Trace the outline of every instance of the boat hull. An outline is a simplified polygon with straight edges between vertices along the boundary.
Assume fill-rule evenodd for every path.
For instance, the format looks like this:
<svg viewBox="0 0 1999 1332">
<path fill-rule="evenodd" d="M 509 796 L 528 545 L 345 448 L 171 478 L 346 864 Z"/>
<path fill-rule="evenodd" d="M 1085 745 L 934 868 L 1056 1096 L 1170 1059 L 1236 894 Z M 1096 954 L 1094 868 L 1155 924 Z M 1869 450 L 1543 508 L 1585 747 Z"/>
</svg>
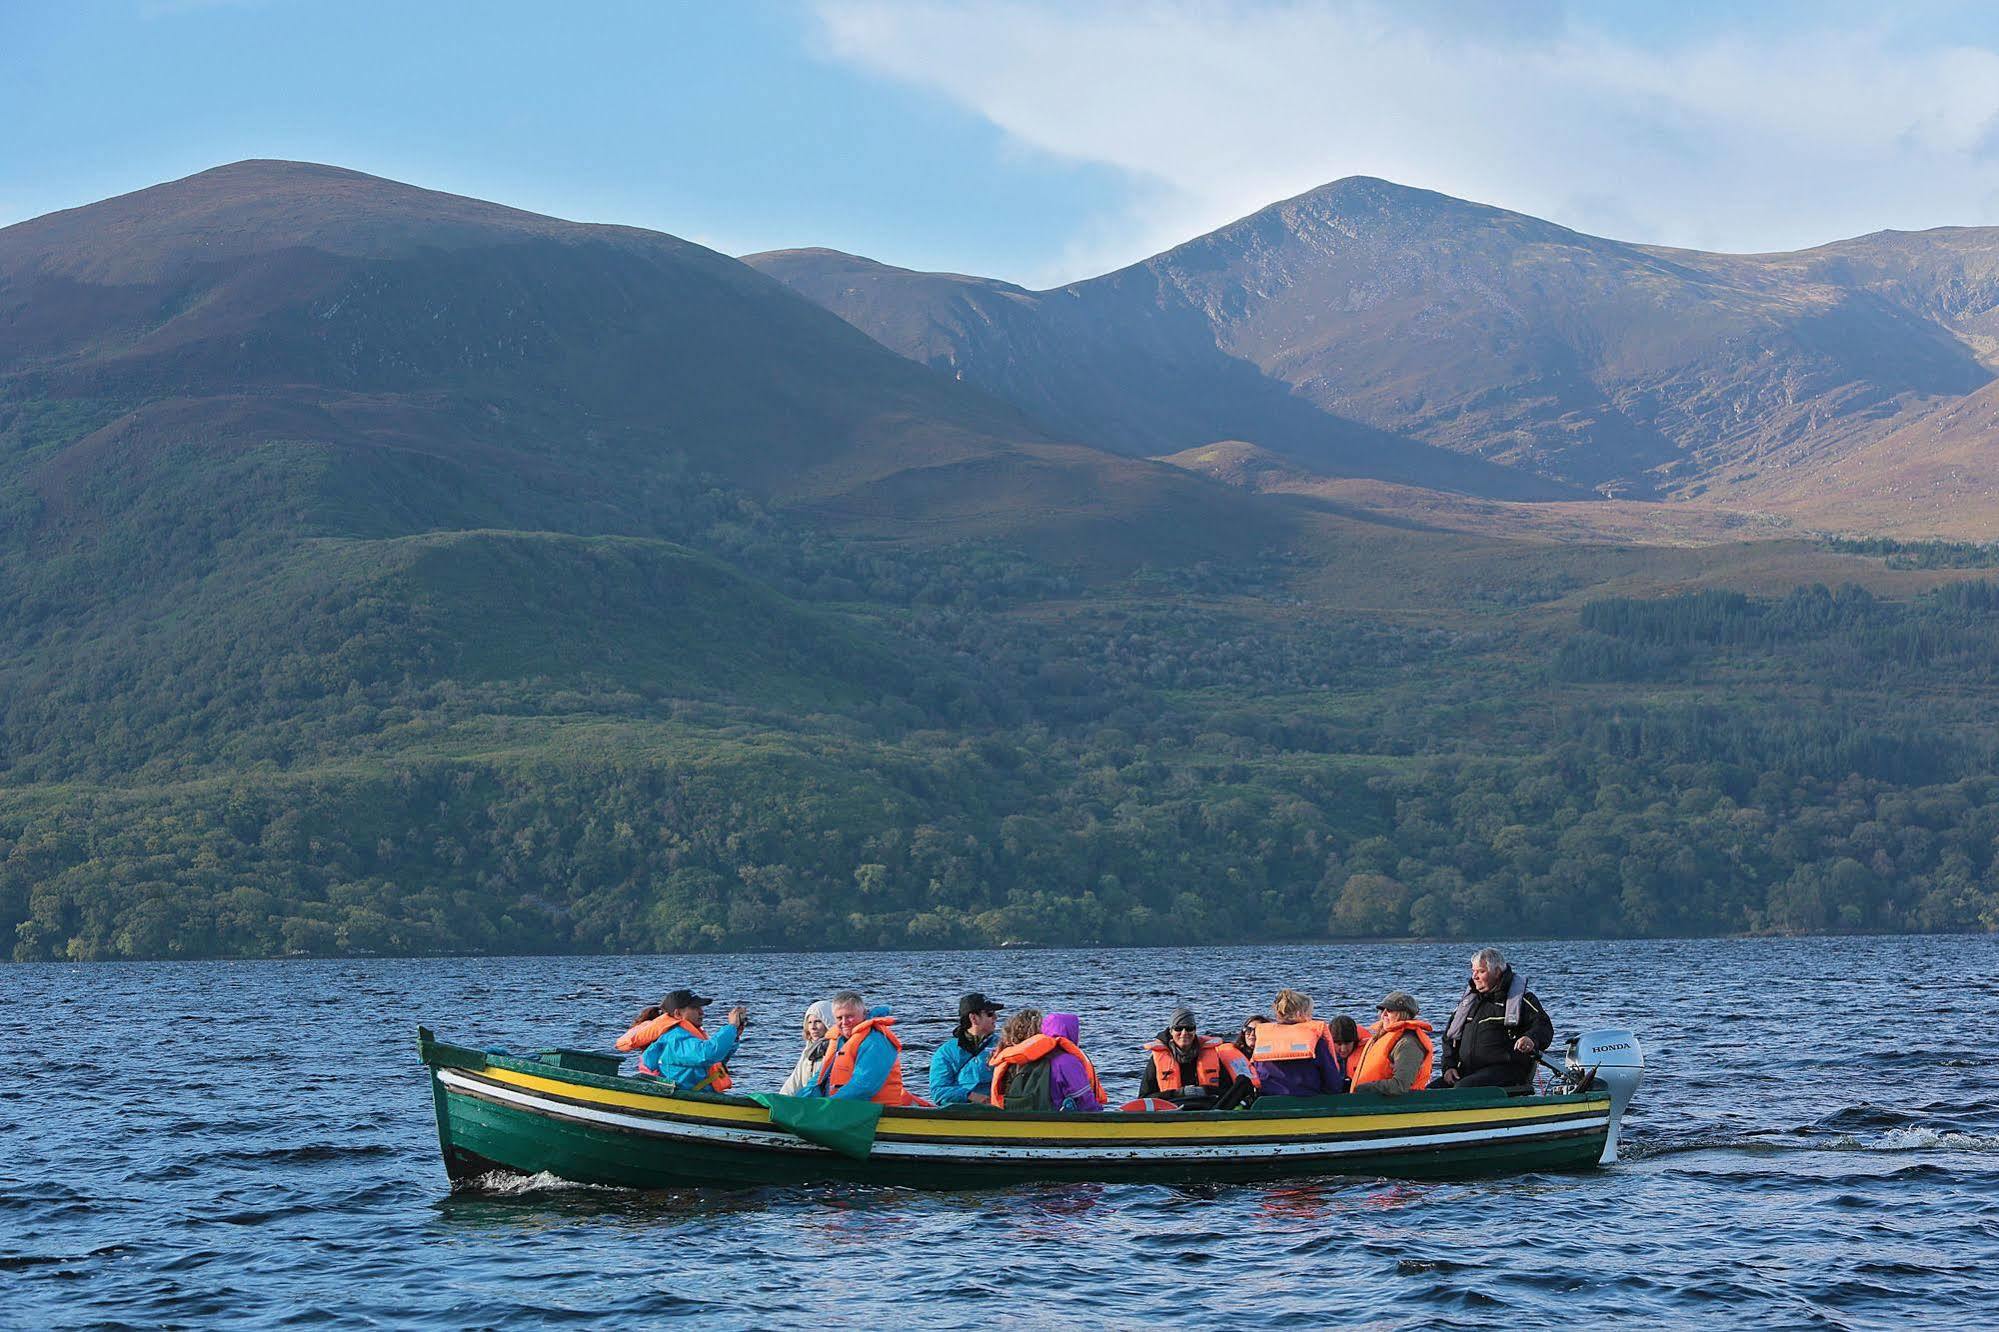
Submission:
<svg viewBox="0 0 1999 1332">
<path fill-rule="evenodd" d="M 1595 1167 L 1604 1151 L 1612 1108 L 1603 1095 L 1535 1097 L 1471 1092 L 1427 1093 L 1409 1098 L 1332 1098 L 1278 1110 L 1085 1115 L 1004 1113 L 981 1109 L 886 1109 L 867 1158 L 853 1159 L 779 1128 L 763 1106 L 746 1098 L 673 1092 L 644 1082 L 467 1050 L 424 1040 L 444 1161 L 454 1180 L 500 1171 L 555 1176 L 580 1183 L 651 1189 L 707 1185 L 752 1186 L 844 1182 L 936 1188 L 984 1188 L 1040 1181 L 1248 1182 L 1330 1175 L 1412 1178 L 1457 1177 Z"/>
</svg>

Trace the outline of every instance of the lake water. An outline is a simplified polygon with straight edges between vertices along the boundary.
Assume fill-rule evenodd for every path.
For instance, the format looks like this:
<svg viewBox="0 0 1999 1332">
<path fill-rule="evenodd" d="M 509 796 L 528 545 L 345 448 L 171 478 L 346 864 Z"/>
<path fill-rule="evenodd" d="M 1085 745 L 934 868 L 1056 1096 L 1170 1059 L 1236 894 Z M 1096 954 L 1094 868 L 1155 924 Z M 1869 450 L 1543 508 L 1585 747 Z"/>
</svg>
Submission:
<svg viewBox="0 0 1999 1332">
<path fill-rule="evenodd" d="M 464 1045 L 606 1047 L 641 1005 L 682 982 L 753 1009 L 751 1037 L 735 1064 L 740 1087 L 772 1089 L 796 1056 L 796 1018 L 804 1003 L 849 983 L 898 1008 L 913 1055 L 943 1040 L 961 990 L 1076 1011 L 1113 1096 L 1135 1092 L 1140 1044 L 1184 998 L 1212 1029 L 1231 1026 L 1287 983 L 1314 993 L 1320 1015 L 1366 1012 L 1391 985 L 1410 989 L 1440 1024 L 1461 984 L 1465 948 L 1418 945 L 1104 951 L 29 966 L 0 969 L 0 1034 L 12 1056 L 0 1108 L 0 1323 L 23 1326 L 278 1324 L 468 1327 L 697 1317 L 710 1326 L 1267 1323 L 1430 1327 L 1716 1319 L 1796 1327 L 1989 1326 L 1999 1319 L 1999 939 L 1979 938 L 1520 944 L 1507 949 L 1567 1034 L 1598 1025 L 1638 1029 L 1651 1066 L 1626 1123 L 1627 1161 L 1601 1172 L 1427 1185 L 1360 1179 L 1210 1189 L 1069 1185 L 962 1194 L 841 1188 L 646 1194 L 537 1181 L 453 1192 L 445 1180 L 413 1028 L 421 1021 Z"/>
</svg>

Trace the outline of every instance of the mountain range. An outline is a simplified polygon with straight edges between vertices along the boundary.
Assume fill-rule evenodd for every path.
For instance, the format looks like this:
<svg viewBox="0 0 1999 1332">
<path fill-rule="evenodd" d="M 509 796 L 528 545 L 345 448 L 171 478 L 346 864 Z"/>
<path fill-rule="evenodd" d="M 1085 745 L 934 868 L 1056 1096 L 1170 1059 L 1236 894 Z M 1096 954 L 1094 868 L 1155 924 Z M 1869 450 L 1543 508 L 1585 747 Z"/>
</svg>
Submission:
<svg viewBox="0 0 1999 1332">
<path fill-rule="evenodd" d="M 1326 477 L 1384 477 L 1384 456 L 1405 459 L 1398 481 L 1493 498 L 1695 499 L 1788 517 L 1808 526 L 1995 536 L 1994 468 L 1977 447 L 1999 363 L 1999 228 L 1885 232 L 1787 255 L 1709 254 L 1595 238 L 1531 217 L 1370 178 L 1347 178 L 1285 201 L 1118 272 L 1041 293 L 983 278 L 906 271 L 840 252 L 805 249 L 752 254 L 747 259 L 900 353 L 1010 401 L 1047 431 L 1132 455 L 1163 456 L 1222 441 L 1247 441 Z M 1508 486 L 1436 467 L 1415 445 L 1501 466 L 1519 479 Z"/>
<path fill-rule="evenodd" d="M 1883 235 L 1794 256 L 1725 257 L 1633 247 L 1378 181 L 1341 181 L 1116 274 L 1049 293 L 807 250 L 740 261 L 664 233 L 563 221 L 322 165 L 254 160 L 0 229 L 0 930 L 18 959 L 481 950 L 552 951 L 1315 938 L 1343 934 L 1993 927 L 1999 755 L 1978 729 L 1999 641 L 1999 593 L 1973 585 L 1986 549 L 1806 540 L 1802 529 L 1994 535 L 1985 447 L 1999 406 L 1986 231 Z"/>
</svg>

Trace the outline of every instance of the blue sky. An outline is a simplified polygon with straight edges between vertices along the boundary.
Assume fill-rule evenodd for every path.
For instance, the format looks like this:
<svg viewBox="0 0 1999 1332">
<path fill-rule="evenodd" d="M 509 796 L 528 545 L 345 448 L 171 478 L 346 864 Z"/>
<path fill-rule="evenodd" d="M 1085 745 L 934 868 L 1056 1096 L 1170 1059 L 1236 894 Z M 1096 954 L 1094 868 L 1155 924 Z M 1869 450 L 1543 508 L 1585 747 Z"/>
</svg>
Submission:
<svg viewBox="0 0 1999 1332">
<path fill-rule="evenodd" d="M 819 243 L 914 267 L 980 272 L 1040 285 L 1106 271 L 1330 178 L 1370 173 L 1511 207 L 1619 238 L 1730 249 L 1790 248 L 1887 226 L 1999 223 L 1999 20 L 1986 5 L 1714 5 L 1126 3 L 998 5 L 828 0 L 757 4 L 306 3 L 302 0 L 0 1 L 0 224 L 251 156 L 320 160 L 562 216 L 656 227 L 730 252 Z"/>
<path fill-rule="evenodd" d="M 817 243 L 887 254 L 926 268 L 961 261 L 1009 271 L 1035 270 L 1083 218 L 1116 206 L 1128 191 L 1120 171 L 1025 149 L 977 114 L 942 96 L 828 57 L 815 13 L 803 5 L 612 4 L 587 21 L 559 17 L 578 5 L 437 3 L 0 3 L 0 222 L 12 222 L 251 156 L 323 161 L 557 215 L 653 227 L 734 252 Z"/>
</svg>

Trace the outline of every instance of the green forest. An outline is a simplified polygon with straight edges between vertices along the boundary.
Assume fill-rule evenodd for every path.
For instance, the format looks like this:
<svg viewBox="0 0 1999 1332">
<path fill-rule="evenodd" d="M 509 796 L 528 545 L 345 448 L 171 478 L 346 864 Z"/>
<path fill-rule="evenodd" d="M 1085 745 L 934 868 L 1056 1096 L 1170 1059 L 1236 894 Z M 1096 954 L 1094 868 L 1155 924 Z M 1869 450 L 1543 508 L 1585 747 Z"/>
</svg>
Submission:
<svg viewBox="0 0 1999 1332">
<path fill-rule="evenodd" d="M 0 918 L 16 960 L 412 953 L 919 947 L 1089 941 L 1113 944 L 1371 937 L 1999 929 L 1999 779 L 1989 704 L 1999 680 L 1999 584 L 1974 579 L 1891 601 L 1857 586 L 1564 598 L 1531 585 L 1477 615 L 1332 613 L 1301 600 L 1291 557 L 1096 577 L 992 545 L 921 549 L 835 537 L 714 489 L 657 539 L 463 531 L 301 548 L 224 536 L 186 561 L 168 596 L 108 595 L 87 622 L 53 615 L 42 563 L 12 565 L 0 797 Z"/>
</svg>

